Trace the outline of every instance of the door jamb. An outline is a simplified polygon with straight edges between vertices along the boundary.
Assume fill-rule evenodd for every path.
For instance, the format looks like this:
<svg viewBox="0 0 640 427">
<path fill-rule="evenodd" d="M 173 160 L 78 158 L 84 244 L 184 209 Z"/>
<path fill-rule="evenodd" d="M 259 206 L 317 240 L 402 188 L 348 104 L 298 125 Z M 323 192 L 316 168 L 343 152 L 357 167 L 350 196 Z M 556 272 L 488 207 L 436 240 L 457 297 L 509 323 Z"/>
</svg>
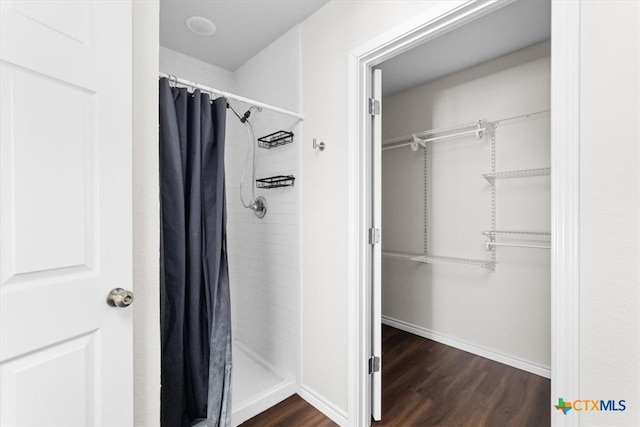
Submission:
<svg viewBox="0 0 640 427">
<path fill-rule="evenodd" d="M 349 250 L 348 277 L 348 425 L 369 426 L 371 418 L 370 385 L 367 362 L 370 355 L 371 307 L 371 253 L 365 232 L 369 228 L 371 203 L 371 132 L 368 114 L 368 99 L 371 95 L 371 75 L 373 67 L 392 57 L 515 1 L 482 1 L 473 0 L 441 3 L 422 14 L 382 34 L 349 53 L 349 172 L 348 186 L 349 202 L 348 227 Z M 579 95 L 580 39 L 580 1 L 571 2 L 552 0 L 551 109 L 551 234 L 551 398 L 579 396 L 579 155 L 580 101 Z M 576 421 L 561 417 L 560 411 L 552 411 L 552 425 L 563 426 Z"/>
</svg>

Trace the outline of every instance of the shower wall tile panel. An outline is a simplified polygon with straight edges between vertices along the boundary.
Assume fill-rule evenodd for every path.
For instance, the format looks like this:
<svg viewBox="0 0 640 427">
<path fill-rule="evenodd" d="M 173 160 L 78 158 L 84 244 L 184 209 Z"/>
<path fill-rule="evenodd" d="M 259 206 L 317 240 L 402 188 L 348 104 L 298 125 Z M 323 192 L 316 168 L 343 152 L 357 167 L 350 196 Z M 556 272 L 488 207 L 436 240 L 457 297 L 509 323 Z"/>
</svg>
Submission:
<svg viewBox="0 0 640 427">
<path fill-rule="evenodd" d="M 280 130 L 294 131 L 294 143 L 269 150 L 257 148 L 255 178 L 290 174 L 296 176 L 295 186 L 269 190 L 255 189 L 255 194 L 266 197 L 268 210 L 265 218 L 259 219 L 250 211 L 242 207 L 238 194 L 247 147 L 246 128 L 235 119 L 228 123 L 228 133 L 236 139 L 227 143 L 227 192 L 230 276 L 235 279 L 232 288 L 234 304 L 234 337 L 274 366 L 281 372 L 297 378 L 299 362 L 300 296 L 300 127 L 295 119 L 264 110 L 251 116 L 256 138 Z M 299 112 L 299 64 L 300 56 L 299 29 L 295 28 L 254 57 L 235 72 L 238 94 Z M 245 199 L 249 197 L 249 185 L 245 185 Z M 248 106 L 237 103 L 244 110 Z"/>
<path fill-rule="evenodd" d="M 257 148 L 255 179 L 277 175 L 293 175 L 297 178 L 293 187 L 265 190 L 255 188 L 255 183 L 251 182 L 251 170 L 247 168 L 244 188 L 245 200 L 249 199 L 252 185 L 256 196 L 262 195 L 267 201 L 267 215 L 260 220 L 240 203 L 240 182 L 247 152 L 247 130 L 235 117 L 232 112 L 228 110 L 226 150 L 227 229 L 232 308 L 232 325 L 233 337 L 272 365 L 281 373 L 298 379 L 300 338 L 300 155 L 301 139 L 299 122 L 290 117 L 264 110 L 252 113 L 250 120 L 254 127 L 256 138 L 280 130 L 294 131 L 294 143 L 269 150 Z M 295 111 L 299 111 L 300 85 L 300 39 L 299 28 L 295 28 L 232 73 L 162 47 L 159 58 L 161 71 Z M 229 101 L 240 112 L 245 112 L 249 105 Z"/>
</svg>

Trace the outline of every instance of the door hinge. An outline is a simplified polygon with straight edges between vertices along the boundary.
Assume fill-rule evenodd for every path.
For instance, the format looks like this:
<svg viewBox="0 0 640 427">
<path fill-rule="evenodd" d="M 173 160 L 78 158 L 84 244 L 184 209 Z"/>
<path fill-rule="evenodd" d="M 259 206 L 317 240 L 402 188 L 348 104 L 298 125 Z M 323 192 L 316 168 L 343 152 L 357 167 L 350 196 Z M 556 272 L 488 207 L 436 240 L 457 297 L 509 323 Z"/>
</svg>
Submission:
<svg viewBox="0 0 640 427">
<path fill-rule="evenodd" d="M 374 357 L 376 356 L 369 358 L 369 374 L 375 373 L 380 371 L 380 364 L 381 360 L 380 357 Z"/>
<path fill-rule="evenodd" d="M 368 238 L 369 244 L 374 245 L 379 243 L 380 241 L 380 229 L 374 228 L 370 228 L 369 231 Z"/>
<path fill-rule="evenodd" d="M 369 98 L 369 114 L 372 115 L 380 115 L 380 110 L 381 108 L 380 101 L 377 100 L 372 98 Z"/>
</svg>

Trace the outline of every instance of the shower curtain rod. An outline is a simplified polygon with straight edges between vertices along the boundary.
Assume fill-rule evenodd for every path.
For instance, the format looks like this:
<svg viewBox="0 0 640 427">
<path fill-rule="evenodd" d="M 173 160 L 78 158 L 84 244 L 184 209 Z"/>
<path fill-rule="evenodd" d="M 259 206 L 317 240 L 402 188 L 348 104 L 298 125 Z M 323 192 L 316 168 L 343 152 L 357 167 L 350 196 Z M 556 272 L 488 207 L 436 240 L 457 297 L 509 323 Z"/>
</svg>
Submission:
<svg viewBox="0 0 640 427">
<path fill-rule="evenodd" d="M 254 106 L 294 117 L 300 120 L 304 120 L 304 115 L 264 103 L 227 92 L 190 81 L 171 75 L 164 73 L 159 73 L 159 78 L 167 78 L 171 81 L 174 81 L 181 85 L 188 86 L 195 89 L 199 89 L 210 94 L 215 94 L 230 99 L 249 104 Z"/>
</svg>

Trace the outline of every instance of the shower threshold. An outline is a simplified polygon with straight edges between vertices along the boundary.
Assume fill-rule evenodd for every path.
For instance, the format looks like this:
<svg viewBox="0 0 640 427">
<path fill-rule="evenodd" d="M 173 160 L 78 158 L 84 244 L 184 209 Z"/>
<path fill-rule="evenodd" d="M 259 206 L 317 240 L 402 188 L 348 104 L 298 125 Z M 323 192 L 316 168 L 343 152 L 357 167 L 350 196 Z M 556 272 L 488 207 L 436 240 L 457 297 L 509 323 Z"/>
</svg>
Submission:
<svg viewBox="0 0 640 427">
<path fill-rule="evenodd" d="M 233 345 L 232 354 L 232 405 L 231 426 L 235 427 L 284 400 L 297 392 L 297 387 L 294 379 L 280 374 L 273 367 L 242 344 L 236 341 Z M 193 424 L 193 427 L 206 427 L 206 419 Z"/>
</svg>

